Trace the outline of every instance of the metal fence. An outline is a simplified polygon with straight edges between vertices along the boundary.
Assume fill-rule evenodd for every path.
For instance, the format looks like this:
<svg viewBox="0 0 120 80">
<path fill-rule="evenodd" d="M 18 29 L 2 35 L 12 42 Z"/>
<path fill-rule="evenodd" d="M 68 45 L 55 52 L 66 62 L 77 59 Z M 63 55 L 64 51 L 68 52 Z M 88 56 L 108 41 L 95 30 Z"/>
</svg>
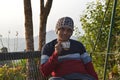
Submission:
<svg viewBox="0 0 120 80">
<path fill-rule="evenodd" d="M 48 77 L 46 78 L 42 76 L 39 70 L 40 59 L 41 53 L 40 55 L 40 51 L 36 51 L 32 52 L 14 52 L 4 53 L 0 53 L 0 80 L 48 80 Z M 30 64 L 31 69 L 33 69 L 32 72 L 30 72 L 29 76 L 33 78 L 32 79 L 28 79 L 28 70 Z M 33 63 L 29 64 L 28 66 L 28 61 L 30 61 Z M 35 78 L 36 77 L 38 78 Z"/>
</svg>

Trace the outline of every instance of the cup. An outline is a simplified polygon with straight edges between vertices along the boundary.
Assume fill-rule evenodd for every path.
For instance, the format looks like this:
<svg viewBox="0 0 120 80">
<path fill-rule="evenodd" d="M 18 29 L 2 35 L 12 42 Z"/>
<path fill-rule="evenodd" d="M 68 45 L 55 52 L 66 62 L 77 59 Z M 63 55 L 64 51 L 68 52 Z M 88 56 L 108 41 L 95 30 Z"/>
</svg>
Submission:
<svg viewBox="0 0 120 80">
<path fill-rule="evenodd" d="M 69 50 L 70 46 L 70 42 L 68 41 L 64 42 L 61 42 L 62 48 L 65 50 Z"/>
</svg>

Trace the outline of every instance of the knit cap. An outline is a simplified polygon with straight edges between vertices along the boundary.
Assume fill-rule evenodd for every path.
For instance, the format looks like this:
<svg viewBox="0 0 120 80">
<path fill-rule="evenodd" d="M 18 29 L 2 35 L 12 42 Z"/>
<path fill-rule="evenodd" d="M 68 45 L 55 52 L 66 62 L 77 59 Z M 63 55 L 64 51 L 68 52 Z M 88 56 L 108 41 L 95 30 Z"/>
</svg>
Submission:
<svg viewBox="0 0 120 80">
<path fill-rule="evenodd" d="M 63 27 L 68 27 L 72 30 L 74 30 L 74 23 L 72 19 L 73 18 L 67 17 L 63 17 L 59 19 L 56 25 L 56 33 L 58 30 L 59 29 Z"/>
</svg>

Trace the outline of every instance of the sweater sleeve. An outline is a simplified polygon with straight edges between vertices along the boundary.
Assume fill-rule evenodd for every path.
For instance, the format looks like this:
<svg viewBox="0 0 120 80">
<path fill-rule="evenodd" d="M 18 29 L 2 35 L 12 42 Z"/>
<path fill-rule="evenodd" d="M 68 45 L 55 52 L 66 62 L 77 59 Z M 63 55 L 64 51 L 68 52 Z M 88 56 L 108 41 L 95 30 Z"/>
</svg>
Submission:
<svg viewBox="0 0 120 80">
<path fill-rule="evenodd" d="M 85 67 L 87 71 L 89 74 L 89 75 L 93 76 L 96 80 L 98 80 L 98 77 L 94 69 L 94 67 L 92 63 L 93 62 L 89 62 L 85 64 Z"/>
<path fill-rule="evenodd" d="M 89 56 L 87 52 L 86 52 L 82 54 L 81 57 L 82 60 L 84 64 L 84 66 L 89 75 L 93 76 L 96 80 L 98 80 L 98 77 L 94 69 L 94 66 L 93 66 L 91 57 Z"/>
<path fill-rule="evenodd" d="M 51 74 L 51 73 L 58 65 L 58 56 L 56 52 L 55 52 L 51 55 L 53 56 L 50 56 L 48 60 L 44 63 L 40 65 L 40 70 L 43 76 L 47 76 Z"/>
</svg>

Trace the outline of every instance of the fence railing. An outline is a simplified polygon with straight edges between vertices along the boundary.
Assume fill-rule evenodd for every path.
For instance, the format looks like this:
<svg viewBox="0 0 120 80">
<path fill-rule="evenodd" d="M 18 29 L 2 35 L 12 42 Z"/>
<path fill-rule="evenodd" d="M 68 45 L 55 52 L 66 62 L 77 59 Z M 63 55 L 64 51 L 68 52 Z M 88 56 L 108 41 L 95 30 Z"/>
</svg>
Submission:
<svg viewBox="0 0 120 80">
<path fill-rule="evenodd" d="M 41 54 L 40 53 L 42 52 L 38 51 L 33 51 L 35 52 L 14 52 L 4 53 L 0 53 L 0 80 L 29 80 L 25 77 L 27 77 L 27 68 L 28 64 L 27 66 L 27 61 L 30 59 L 35 59 L 33 60 L 38 59 L 36 60 L 40 62 L 40 58 Z M 39 77 L 39 80 L 48 80 L 48 78 L 44 78 L 41 74 L 40 72 L 39 75 L 37 74 L 37 77 Z M 38 69 L 39 65 L 39 64 L 33 64 L 33 66 L 36 66 L 35 69 L 35 71 L 37 66 Z M 35 77 L 34 76 L 36 73 L 32 73 L 31 76 Z M 36 78 L 33 78 L 33 80 L 36 80 Z"/>
<path fill-rule="evenodd" d="M 0 53 L 0 61 L 10 60 L 14 60 L 25 59 L 38 58 L 40 58 L 41 54 L 40 55 L 40 51 L 35 51 L 33 52 L 14 52 L 4 53 Z"/>
</svg>

